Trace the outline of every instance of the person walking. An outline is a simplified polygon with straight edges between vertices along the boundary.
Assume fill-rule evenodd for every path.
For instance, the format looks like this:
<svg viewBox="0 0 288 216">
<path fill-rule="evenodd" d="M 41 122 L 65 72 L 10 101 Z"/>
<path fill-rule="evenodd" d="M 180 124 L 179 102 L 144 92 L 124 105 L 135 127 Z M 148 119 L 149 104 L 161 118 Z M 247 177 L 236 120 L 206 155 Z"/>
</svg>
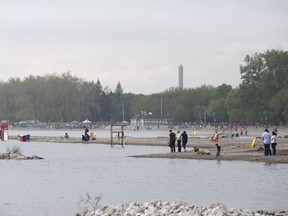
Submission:
<svg viewBox="0 0 288 216">
<path fill-rule="evenodd" d="M 270 142 L 271 137 L 268 129 L 266 128 L 263 133 L 262 135 L 262 139 L 264 147 L 264 155 L 266 156 L 271 155 Z"/>
<path fill-rule="evenodd" d="M 271 142 L 272 152 L 272 156 L 273 154 L 275 157 L 276 153 L 276 149 L 277 141 L 276 132 L 274 131 L 273 130 L 272 135 L 270 140 Z"/>
<path fill-rule="evenodd" d="M 175 148 L 176 134 L 171 130 L 169 130 L 170 134 L 169 132 L 169 146 L 171 150 L 171 152 L 175 152 Z"/>
<path fill-rule="evenodd" d="M 186 147 L 188 140 L 188 136 L 186 132 L 187 131 L 183 131 L 182 136 L 182 145 L 185 152 L 186 152 Z"/>
<path fill-rule="evenodd" d="M 179 129 L 177 132 L 177 142 L 178 152 L 181 152 L 181 143 L 182 135 Z"/>
</svg>

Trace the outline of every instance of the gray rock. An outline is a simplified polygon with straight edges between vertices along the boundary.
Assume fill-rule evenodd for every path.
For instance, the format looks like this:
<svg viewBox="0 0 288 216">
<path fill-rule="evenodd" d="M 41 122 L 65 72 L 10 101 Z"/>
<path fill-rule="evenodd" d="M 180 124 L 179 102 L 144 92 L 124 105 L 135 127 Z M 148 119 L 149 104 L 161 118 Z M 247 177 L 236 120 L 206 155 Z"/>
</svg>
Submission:
<svg viewBox="0 0 288 216">
<path fill-rule="evenodd" d="M 189 215 L 198 216 L 259 216 L 266 216 L 271 215 L 288 216 L 287 211 L 270 212 L 261 210 L 256 212 L 252 211 L 248 211 L 246 212 L 241 209 L 232 208 L 228 209 L 224 204 L 220 203 L 210 204 L 209 208 L 205 207 L 192 205 L 184 202 L 175 202 L 171 203 L 167 202 L 163 202 L 160 200 L 154 200 L 149 203 L 140 204 L 134 203 L 118 205 L 114 207 L 110 206 L 105 207 L 95 212 L 86 212 L 80 216 L 107 216 L 105 215 L 113 216 L 117 216 L 121 215 L 128 216 L 191 216 Z"/>
<path fill-rule="evenodd" d="M 107 206 L 104 210 L 104 214 L 111 215 L 113 215 L 116 211 L 113 207 L 109 206 Z"/>
</svg>

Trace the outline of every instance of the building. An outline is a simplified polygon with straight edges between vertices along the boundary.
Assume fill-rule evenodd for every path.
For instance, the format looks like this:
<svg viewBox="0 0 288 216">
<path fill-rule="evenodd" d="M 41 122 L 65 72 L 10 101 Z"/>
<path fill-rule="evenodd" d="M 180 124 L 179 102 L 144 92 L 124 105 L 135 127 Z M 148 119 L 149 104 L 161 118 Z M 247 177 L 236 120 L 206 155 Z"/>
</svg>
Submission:
<svg viewBox="0 0 288 216">
<path fill-rule="evenodd" d="M 178 70 L 178 88 L 181 90 L 183 90 L 183 65 L 179 65 Z"/>
<path fill-rule="evenodd" d="M 165 125 L 169 124 L 172 120 L 172 119 L 166 116 L 154 115 L 152 113 L 148 113 L 144 112 L 132 118 L 131 119 L 131 126 L 136 127 L 146 126 L 157 125 Z"/>
</svg>

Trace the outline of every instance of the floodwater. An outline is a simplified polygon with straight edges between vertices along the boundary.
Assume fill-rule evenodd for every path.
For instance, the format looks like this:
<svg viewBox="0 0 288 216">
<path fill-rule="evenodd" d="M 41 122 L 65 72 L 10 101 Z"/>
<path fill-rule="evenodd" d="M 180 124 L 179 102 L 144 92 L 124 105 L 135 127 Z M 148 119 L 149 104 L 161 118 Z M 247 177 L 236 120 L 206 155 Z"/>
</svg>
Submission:
<svg viewBox="0 0 288 216">
<path fill-rule="evenodd" d="M 44 215 L 59 216 L 74 215 L 78 210 L 78 203 L 86 193 L 94 197 L 102 194 L 101 206 L 135 202 L 143 203 L 156 199 L 160 199 L 164 201 L 186 201 L 193 204 L 207 206 L 213 203 L 220 202 L 225 204 L 229 207 L 241 208 L 247 210 L 287 210 L 288 186 L 287 182 L 288 176 L 288 165 L 284 164 L 251 163 L 247 162 L 168 159 L 149 159 L 128 157 L 129 155 L 170 152 L 166 147 L 129 146 L 112 148 L 108 145 L 71 144 L 55 143 L 21 142 L 17 140 L 11 140 L 0 143 L 0 152 L 5 152 L 7 148 L 16 146 L 20 147 L 24 155 L 37 155 L 45 158 L 44 160 L 24 161 L 0 160 L 0 215 L 38 216 Z M 81 130 L 69 133 L 73 136 L 81 136 Z M 33 131 L 28 132 L 33 135 Z"/>
</svg>

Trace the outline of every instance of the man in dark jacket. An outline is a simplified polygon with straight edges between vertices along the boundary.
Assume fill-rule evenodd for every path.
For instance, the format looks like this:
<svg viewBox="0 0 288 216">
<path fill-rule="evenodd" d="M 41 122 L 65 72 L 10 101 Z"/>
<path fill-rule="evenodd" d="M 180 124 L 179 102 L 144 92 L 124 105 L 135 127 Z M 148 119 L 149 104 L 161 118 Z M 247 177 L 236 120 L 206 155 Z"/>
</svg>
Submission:
<svg viewBox="0 0 288 216">
<path fill-rule="evenodd" d="M 171 148 L 171 152 L 175 152 L 175 148 L 176 134 L 171 130 L 169 130 L 170 134 L 169 132 L 169 147 Z"/>
</svg>

